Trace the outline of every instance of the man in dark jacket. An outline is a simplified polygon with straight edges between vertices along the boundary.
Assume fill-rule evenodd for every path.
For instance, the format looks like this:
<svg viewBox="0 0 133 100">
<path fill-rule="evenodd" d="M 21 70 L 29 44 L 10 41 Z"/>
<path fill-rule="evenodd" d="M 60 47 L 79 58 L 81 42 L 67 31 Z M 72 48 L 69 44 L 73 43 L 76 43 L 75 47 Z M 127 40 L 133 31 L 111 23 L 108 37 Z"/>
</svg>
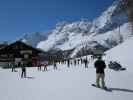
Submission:
<svg viewBox="0 0 133 100">
<path fill-rule="evenodd" d="M 101 56 L 100 55 L 96 61 L 95 61 L 94 65 L 96 69 L 96 83 L 97 87 L 100 87 L 100 83 L 99 85 L 100 81 L 101 78 L 102 88 L 106 88 L 104 78 L 105 80 L 105 75 L 104 70 L 106 67 L 106 65 L 104 61 L 103 61 Z"/>
</svg>

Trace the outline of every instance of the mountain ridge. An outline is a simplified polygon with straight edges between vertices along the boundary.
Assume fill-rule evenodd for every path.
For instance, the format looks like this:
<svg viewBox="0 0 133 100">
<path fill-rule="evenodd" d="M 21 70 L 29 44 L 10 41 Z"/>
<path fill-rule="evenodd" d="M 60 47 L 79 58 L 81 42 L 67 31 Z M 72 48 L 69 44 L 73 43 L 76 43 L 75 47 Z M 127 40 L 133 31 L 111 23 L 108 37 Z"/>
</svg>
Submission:
<svg viewBox="0 0 133 100">
<path fill-rule="evenodd" d="M 90 21 L 83 19 L 79 21 L 72 22 L 68 22 L 64 21 L 64 22 L 57 23 L 54 29 L 49 31 L 49 35 L 45 38 L 36 43 L 36 47 L 41 49 L 45 51 L 48 51 L 52 49 L 58 50 L 67 50 L 76 49 L 72 52 L 74 53 L 70 56 L 76 56 L 75 51 L 80 51 L 81 49 L 82 48 L 87 46 L 89 48 L 87 49 L 94 48 L 100 46 L 104 47 L 109 49 L 119 44 L 129 37 L 127 36 L 133 33 L 128 31 L 128 19 L 127 12 L 122 10 L 122 4 L 123 4 L 122 0 L 116 0 L 111 6 L 98 17 L 91 21 Z M 122 29 L 123 27 L 124 29 L 124 30 Z M 129 33 L 126 33 L 127 32 Z"/>
</svg>

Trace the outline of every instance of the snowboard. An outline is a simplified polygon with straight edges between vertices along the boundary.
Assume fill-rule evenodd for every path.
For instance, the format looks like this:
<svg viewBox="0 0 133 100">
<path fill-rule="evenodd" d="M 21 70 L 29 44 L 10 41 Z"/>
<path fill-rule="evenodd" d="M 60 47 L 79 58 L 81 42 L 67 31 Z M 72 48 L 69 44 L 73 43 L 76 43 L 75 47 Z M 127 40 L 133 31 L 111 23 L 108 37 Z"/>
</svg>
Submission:
<svg viewBox="0 0 133 100">
<path fill-rule="evenodd" d="M 110 92 L 112 92 L 112 90 L 106 87 L 106 88 L 97 87 L 96 84 L 91 84 L 92 86 L 103 90 Z"/>
</svg>

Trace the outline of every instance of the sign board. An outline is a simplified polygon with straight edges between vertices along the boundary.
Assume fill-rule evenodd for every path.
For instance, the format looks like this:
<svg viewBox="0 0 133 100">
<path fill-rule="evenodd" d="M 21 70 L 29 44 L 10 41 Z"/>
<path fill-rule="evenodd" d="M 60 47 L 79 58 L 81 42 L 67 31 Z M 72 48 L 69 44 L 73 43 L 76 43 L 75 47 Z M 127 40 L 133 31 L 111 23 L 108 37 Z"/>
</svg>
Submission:
<svg viewBox="0 0 133 100">
<path fill-rule="evenodd" d="M 32 51 L 30 50 L 21 50 L 20 53 L 23 54 L 32 54 Z"/>
<path fill-rule="evenodd" d="M 24 54 L 24 58 L 27 59 L 29 58 L 29 55 L 28 54 Z"/>
<path fill-rule="evenodd" d="M 15 58 L 15 63 L 18 63 L 22 61 L 22 58 Z"/>
</svg>

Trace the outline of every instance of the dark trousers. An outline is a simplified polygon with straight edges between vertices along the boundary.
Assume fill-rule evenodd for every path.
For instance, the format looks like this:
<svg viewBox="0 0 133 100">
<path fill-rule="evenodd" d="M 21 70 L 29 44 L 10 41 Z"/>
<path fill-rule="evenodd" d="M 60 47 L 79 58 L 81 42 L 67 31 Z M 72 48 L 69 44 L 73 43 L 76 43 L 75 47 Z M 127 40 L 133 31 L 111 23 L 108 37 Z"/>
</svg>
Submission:
<svg viewBox="0 0 133 100">
<path fill-rule="evenodd" d="M 88 66 L 86 62 L 85 64 L 85 68 L 88 68 Z"/>
<path fill-rule="evenodd" d="M 47 67 L 45 65 L 44 67 L 44 71 L 47 71 Z"/>
<path fill-rule="evenodd" d="M 41 71 L 41 65 L 39 65 L 38 68 L 39 71 Z"/>
<path fill-rule="evenodd" d="M 57 66 L 54 66 L 54 70 L 57 70 Z"/>
<path fill-rule="evenodd" d="M 21 78 L 26 78 L 26 70 L 23 71 L 22 69 Z"/>
<path fill-rule="evenodd" d="M 12 66 L 12 72 L 15 72 L 15 66 Z"/>
</svg>

